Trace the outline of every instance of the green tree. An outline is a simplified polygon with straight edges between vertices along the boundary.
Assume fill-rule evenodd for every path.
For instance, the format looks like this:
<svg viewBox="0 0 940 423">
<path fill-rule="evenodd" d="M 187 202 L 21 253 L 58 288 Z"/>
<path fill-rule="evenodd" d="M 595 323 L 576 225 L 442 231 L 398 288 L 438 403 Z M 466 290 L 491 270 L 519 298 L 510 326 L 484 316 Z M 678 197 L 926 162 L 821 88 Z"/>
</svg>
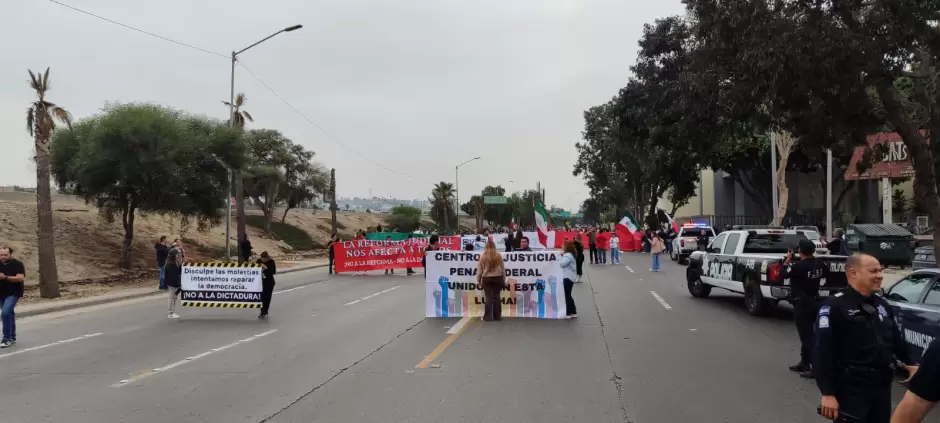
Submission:
<svg viewBox="0 0 940 423">
<path fill-rule="evenodd" d="M 29 70 L 31 88 L 36 92 L 37 100 L 31 103 L 27 110 L 26 127 L 29 134 L 34 137 L 37 184 L 36 192 L 38 225 L 37 229 L 40 296 L 44 298 L 59 298 L 59 287 L 55 254 L 55 247 L 50 180 L 50 140 L 56 128 L 56 121 L 64 123 L 71 129 L 71 115 L 67 110 L 47 100 L 46 94 L 50 88 L 49 77 L 49 68 L 43 73 L 34 73 Z"/>
<path fill-rule="evenodd" d="M 400 205 L 392 208 L 386 220 L 387 226 L 395 228 L 399 231 L 406 232 L 412 232 L 420 228 L 422 213 L 420 209 L 413 207 Z"/>
<path fill-rule="evenodd" d="M 319 196 L 329 191 L 330 177 L 329 171 L 323 165 L 310 162 L 314 153 L 305 151 L 300 145 L 294 145 L 295 160 L 285 167 L 284 186 L 279 190 L 278 203 L 285 208 L 281 221 L 286 223 L 287 214 L 291 209 L 303 206 L 314 207 L 313 201 Z M 303 158 L 309 155 L 309 156 L 304 162 Z"/>
<path fill-rule="evenodd" d="M 109 222 L 120 219 L 124 230 L 124 239 L 120 262 L 123 267 L 130 267 L 136 215 L 140 213 L 172 214 L 194 216 L 201 231 L 220 222 L 223 216 L 227 199 L 227 168 L 240 169 L 244 166 L 244 144 L 239 131 L 217 121 L 187 115 L 171 109 L 151 104 L 118 104 L 107 106 L 101 114 L 77 123 L 72 130 L 57 132 L 53 140 L 52 172 L 61 191 L 79 196 L 98 208 L 100 217 Z"/>
</svg>

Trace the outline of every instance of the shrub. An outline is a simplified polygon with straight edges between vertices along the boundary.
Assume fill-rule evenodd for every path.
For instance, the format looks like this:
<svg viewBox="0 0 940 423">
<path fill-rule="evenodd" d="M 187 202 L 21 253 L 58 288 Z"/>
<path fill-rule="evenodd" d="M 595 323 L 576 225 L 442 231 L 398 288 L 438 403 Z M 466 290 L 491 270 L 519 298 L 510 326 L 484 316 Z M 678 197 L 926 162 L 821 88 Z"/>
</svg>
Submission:
<svg viewBox="0 0 940 423">
<path fill-rule="evenodd" d="M 296 250 L 304 250 L 321 249 L 325 247 L 314 241 L 309 233 L 300 228 L 293 225 L 281 222 L 271 222 L 271 235 L 276 239 L 282 240 L 288 244 Z M 263 230 L 265 226 L 265 220 L 264 216 L 254 215 L 246 216 L 246 224 Z"/>
</svg>

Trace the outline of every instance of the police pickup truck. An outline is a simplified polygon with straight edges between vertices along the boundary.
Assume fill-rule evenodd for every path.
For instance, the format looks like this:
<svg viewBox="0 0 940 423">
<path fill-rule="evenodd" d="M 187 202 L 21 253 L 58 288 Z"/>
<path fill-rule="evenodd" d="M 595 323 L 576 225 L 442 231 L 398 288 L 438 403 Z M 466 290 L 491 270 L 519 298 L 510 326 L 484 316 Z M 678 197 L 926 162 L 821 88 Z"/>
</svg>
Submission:
<svg viewBox="0 0 940 423">
<path fill-rule="evenodd" d="M 706 298 L 714 287 L 745 295 L 745 307 L 751 315 L 766 315 L 780 300 L 787 300 L 790 294 L 790 281 L 783 279 L 784 271 L 783 263 L 789 250 L 797 251 L 800 240 L 808 239 L 801 231 L 778 229 L 727 230 L 718 235 L 709 245 L 705 251 L 692 252 L 687 270 L 687 286 L 691 295 L 698 298 Z M 820 296 L 827 296 L 848 285 L 845 278 L 845 256 L 816 255 L 829 266 L 829 276 L 821 281 Z M 793 261 L 799 260 L 798 254 L 794 253 Z"/>
<path fill-rule="evenodd" d="M 715 234 L 714 229 L 705 224 L 688 222 L 682 225 L 676 237 L 672 240 L 673 244 L 670 254 L 670 259 L 679 262 L 679 264 L 686 264 L 688 258 L 692 252 L 698 250 L 698 239 L 704 231 L 708 239 L 715 239 Z"/>
</svg>

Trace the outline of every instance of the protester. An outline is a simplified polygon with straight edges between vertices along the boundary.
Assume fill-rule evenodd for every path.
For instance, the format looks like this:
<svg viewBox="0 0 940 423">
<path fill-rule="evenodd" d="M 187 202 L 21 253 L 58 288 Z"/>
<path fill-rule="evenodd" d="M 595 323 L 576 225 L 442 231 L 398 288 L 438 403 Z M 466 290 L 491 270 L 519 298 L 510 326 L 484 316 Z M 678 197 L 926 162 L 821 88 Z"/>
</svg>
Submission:
<svg viewBox="0 0 940 423">
<path fill-rule="evenodd" d="M 486 244 L 478 262 L 477 269 L 477 282 L 482 285 L 484 293 L 484 314 L 481 319 L 485 321 L 497 321 L 501 320 L 502 305 L 500 295 L 505 285 L 505 270 L 503 258 L 497 250 L 494 242 L 490 239 Z"/>
<path fill-rule="evenodd" d="M 414 239 L 413 233 L 408 233 L 407 238 L 409 243 L 413 243 L 413 239 Z M 411 275 L 415 274 L 415 273 L 411 267 L 409 267 L 405 270 L 407 275 Z M 409 246 L 414 245 L 412 244 Z"/>
<path fill-rule="evenodd" d="M 167 286 L 165 280 L 164 268 L 169 250 L 166 241 L 166 235 L 160 237 L 159 241 L 154 246 L 156 254 L 156 261 L 160 276 L 158 286 L 160 290 L 166 290 Z"/>
<path fill-rule="evenodd" d="M 177 298 L 181 293 L 181 284 L 182 268 L 179 259 L 179 249 L 175 248 L 169 250 L 166 262 L 164 268 L 168 290 L 168 318 L 177 320 L 180 316 L 176 313 L 176 304 Z"/>
<path fill-rule="evenodd" d="M 335 267 L 335 244 L 339 242 L 339 238 L 337 234 L 334 233 L 331 237 L 328 246 L 328 257 L 329 261 L 328 266 L 329 270 L 329 274 L 333 274 Z"/>
<path fill-rule="evenodd" d="M 598 253 L 598 264 L 607 264 L 608 260 L 608 254 L 610 237 L 605 229 L 601 229 L 596 238 L 596 242 Z"/>
<path fill-rule="evenodd" d="M 477 235 L 473 244 L 473 251 L 484 251 L 486 244 L 490 239 L 488 235 L 480 236 L 482 235 Z M 484 233 L 488 233 L 488 231 L 484 231 Z"/>
<path fill-rule="evenodd" d="M 0 339 L 0 348 L 6 348 L 15 345 L 16 341 L 15 306 L 24 293 L 25 267 L 21 261 L 12 258 L 13 248 L 3 245 L 0 249 L 0 322 L 2 322 L 2 339 Z"/>
<path fill-rule="evenodd" d="M 529 245 L 529 241 L 528 237 L 524 236 L 523 235 L 520 239 L 519 248 L 515 251 L 532 251 Z"/>
<path fill-rule="evenodd" d="M 178 238 L 173 241 L 172 248 L 177 249 L 178 253 L 177 260 L 181 263 L 185 263 L 186 259 L 186 255 L 182 240 Z"/>
<path fill-rule="evenodd" d="M 394 275 L 394 269 L 385 269 L 385 270 L 384 274 L 387 275 L 392 274 L 390 275 Z M 391 235 L 386 237 L 386 242 L 389 243 L 393 242 L 392 241 Z"/>
<path fill-rule="evenodd" d="M 505 251 L 507 252 L 511 252 L 514 250 L 515 246 L 515 238 L 513 233 L 510 229 L 506 238 L 505 243 Z"/>
<path fill-rule="evenodd" d="M 365 231 L 363 230 L 358 230 L 354 238 L 354 241 L 360 241 L 365 239 Z M 367 273 L 364 271 L 359 270 L 354 274 L 357 275 L 364 275 Z"/>
<path fill-rule="evenodd" d="M 563 246 L 563 254 L 559 262 L 562 269 L 567 318 L 578 318 L 577 309 L 572 294 L 574 281 L 577 277 L 576 258 L 576 249 L 572 241 L 566 241 Z"/>
<path fill-rule="evenodd" d="M 262 307 L 258 319 L 266 319 L 268 316 L 271 302 L 275 285 L 276 263 L 269 255 L 267 251 L 263 251 L 256 262 L 262 266 Z"/>
<path fill-rule="evenodd" d="M 609 243 L 610 256 L 610 260 L 611 264 L 615 264 L 620 265 L 620 260 L 619 239 L 617 236 L 616 232 L 612 232 Z"/>
<path fill-rule="evenodd" d="M 244 263 L 249 261 L 252 254 L 252 245 L 249 239 L 247 234 L 245 234 L 242 240 L 238 243 L 239 257 L 239 262 Z"/>
<path fill-rule="evenodd" d="M 665 249 L 664 243 L 659 232 L 653 232 L 650 247 L 650 252 L 652 256 L 652 267 L 650 270 L 654 272 L 660 272 L 660 256 Z"/>
<path fill-rule="evenodd" d="M 596 231 L 593 227 L 588 230 L 588 239 L 590 259 L 590 263 L 594 264 L 598 262 L 598 254 L 596 238 Z"/>
<path fill-rule="evenodd" d="M 573 241 L 576 251 L 576 259 L 577 281 L 575 282 L 581 283 L 582 281 L 584 256 L 584 248 L 583 244 L 581 240 L 580 234 L 576 234 L 575 238 Z"/>
<path fill-rule="evenodd" d="M 651 250 L 652 235 L 651 230 L 648 228 L 642 231 L 642 254 L 649 254 Z"/>
<path fill-rule="evenodd" d="M 429 244 L 425 251 L 425 252 L 437 250 L 439 249 L 438 245 L 439 239 L 439 235 L 434 234 L 429 237 Z M 424 254 L 422 258 L 422 266 L 425 270 L 426 274 L 426 258 L 427 254 Z"/>
</svg>

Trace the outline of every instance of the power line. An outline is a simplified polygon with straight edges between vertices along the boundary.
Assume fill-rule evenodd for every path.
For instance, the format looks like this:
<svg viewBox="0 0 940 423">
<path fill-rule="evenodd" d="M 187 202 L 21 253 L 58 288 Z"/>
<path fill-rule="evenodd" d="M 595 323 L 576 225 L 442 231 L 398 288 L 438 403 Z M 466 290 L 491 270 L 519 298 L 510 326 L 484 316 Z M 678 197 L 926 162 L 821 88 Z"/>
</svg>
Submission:
<svg viewBox="0 0 940 423">
<path fill-rule="evenodd" d="M 170 42 L 182 46 L 209 54 L 225 58 L 230 56 L 223 54 L 198 47 L 179 41 L 165 37 L 119 22 L 107 18 L 60 2 L 56 0 L 49 0 L 49 1 L 58 5 L 96 18 L 125 28 Z"/>
<path fill-rule="evenodd" d="M 279 99 L 301 117 L 329 138 L 338 144 L 362 158 L 379 167 L 385 170 L 408 178 L 417 179 L 431 179 L 426 177 L 419 177 L 408 175 L 396 170 L 390 168 L 369 158 L 336 138 L 310 119 L 284 98 L 248 68 L 247 68 L 243 62 L 238 61 L 239 65 Z"/>
<path fill-rule="evenodd" d="M 274 95 L 301 117 L 333 141 L 367 161 L 387 171 L 412 179 L 430 179 L 432 178 L 411 176 L 390 168 L 369 158 L 336 138 L 314 122 L 284 98 L 243 64 L 239 60 L 239 64 L 252 76 Z M 95 18 L 147 35 L 175 44 L 202 52 L 208 54 L 224 58 L 230 58 L 231 56 L 205 49 L 134 27 L 55 0 L 48 0 L 51 2 L 58 5 Z"/>
</svg>

